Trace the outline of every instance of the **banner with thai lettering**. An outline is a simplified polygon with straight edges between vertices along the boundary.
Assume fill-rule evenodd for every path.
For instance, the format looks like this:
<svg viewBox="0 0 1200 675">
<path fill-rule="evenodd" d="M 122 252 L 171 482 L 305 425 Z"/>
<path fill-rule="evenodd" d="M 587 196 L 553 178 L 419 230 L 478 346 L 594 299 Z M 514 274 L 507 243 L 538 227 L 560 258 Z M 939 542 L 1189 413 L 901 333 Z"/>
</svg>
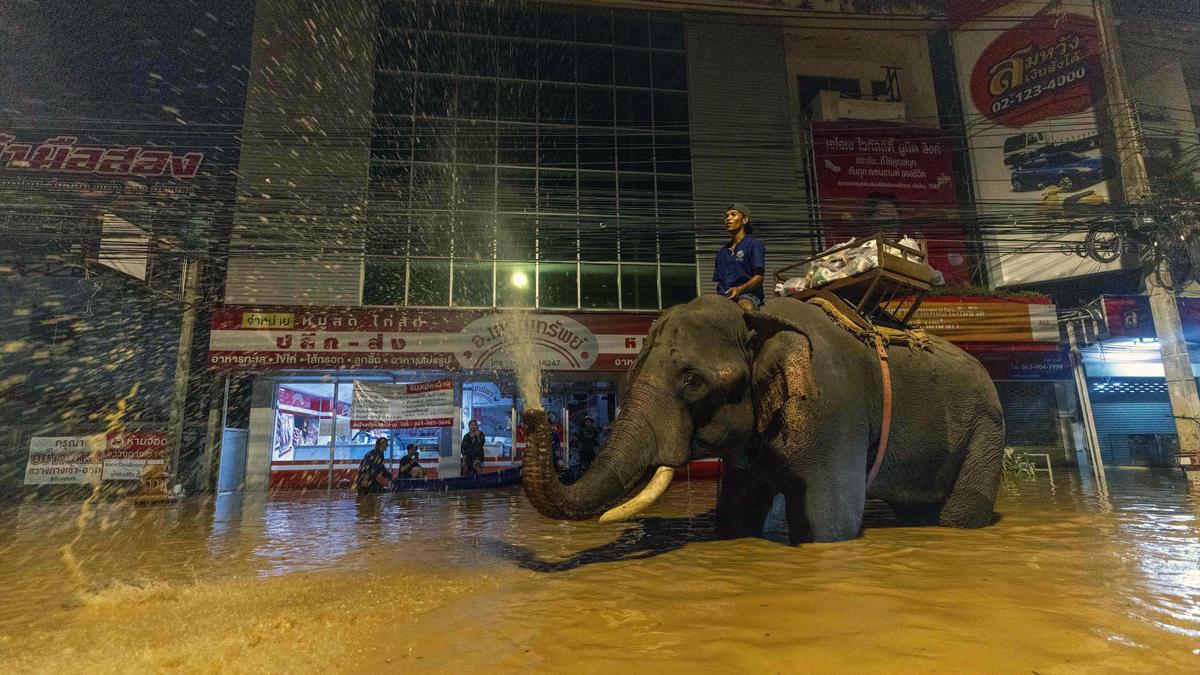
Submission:
<svg viewBox="0 0 1200 675">
<path fill-rule="evenodd" d="M 350 423 L 351 429 L 407 429 L 452 426 L 454 413 L 454 381 L 447 378 L 429 382 L 402 384 L 354 381 L 352 409 Z"/>
<path fill-rule="evenodd" d="M 105 442 L 103 435 L 56 437 L 34 437 L 30 439 L 28 460 L 24 478 L 24 485 L 75 484 L 93 483 L 101 480 Z"/>
<path fill-rule="evenodd" d="M 212 313 L 209 360 L 210 368 L 254 370 L 343 369 L 378 370 L 409 369 L 440 370 L 510 370 L 513 365 L 514 346 L 529 343 L 542 371 L 622 371 L 631 366 L 656 314 L 516 314 L 439 310 L 409 310 L 287 307 L 271 308 L 223 307 Z"/>
<path fill-rule="evenodd" d="M 926 242 L 930 265 L 941 272 L 949 283 L 969 281 L 965 235 L 957 209 L 958 201 L 951 153 L 955 142 L 940 128 L 855 120 L 811 124 L 814 174 L 826 247 L 883 229 L 900 228 L 896 235 L 908 235 Z"/>
<path fill-rule="evenodd" d="M 1023 302 L 994 298 L 946 298 L 928 299 L 920 305 L 913 319 L 913 325 L 956 343 L 1059 343 L 1061 339 L 1055 304 Z"/>
<path fill-rule="evenodd" d="M 999 7 L 956 28 L 951 35 L 957 59 L 975 189 L 992 280 L 999 287 L 1120 269 L 1118 263 L 1099 263 L 1071 252 L 1086 230 L 1086 222 L 1110 203 L 1109 181 L 1115 174 L 1111 160 L 1103 155 L 1096 103 L 1104 94 L 1103 47 L 1090 5 L 1036 2 L 990 3 Z"/>
<path fill-rule="evenodd" d="M 107 435 L 103 461 L 103 480 L 137 480 L 150 465 L 164 465 L 169 435 L 159 432 L 115 432 Z"/>
</svg>

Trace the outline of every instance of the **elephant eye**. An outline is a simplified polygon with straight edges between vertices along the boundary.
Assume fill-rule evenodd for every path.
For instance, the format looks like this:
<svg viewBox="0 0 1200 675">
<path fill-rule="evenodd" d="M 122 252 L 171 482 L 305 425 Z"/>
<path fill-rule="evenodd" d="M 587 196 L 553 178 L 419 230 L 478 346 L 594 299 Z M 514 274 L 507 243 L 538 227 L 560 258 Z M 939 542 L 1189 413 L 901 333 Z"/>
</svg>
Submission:
<svg viewBox="0 0 1200 675">
<path fill-rule="evenodd" d="M 695 371 L 689 371 L 684 378 L 683 387 L 684 391 L 689 393 L 694 392 L 704 384 L 704 379 L 700 374 Z"/>
</svg>

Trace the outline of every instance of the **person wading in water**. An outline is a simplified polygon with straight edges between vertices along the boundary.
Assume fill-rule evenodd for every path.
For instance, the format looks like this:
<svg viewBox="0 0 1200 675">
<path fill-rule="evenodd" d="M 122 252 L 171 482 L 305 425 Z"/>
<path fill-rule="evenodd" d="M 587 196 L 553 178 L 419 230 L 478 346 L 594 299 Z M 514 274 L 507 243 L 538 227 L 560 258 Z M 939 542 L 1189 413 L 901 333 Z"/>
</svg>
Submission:
<svg viewBox="0 0 1200 675">
<path fill-rule="evenodd" d="M 384 452 L 388 445 L 388 438 L 380 438 L 375 441 L 375 446 L 364 456 L 360 464 L 356 481 L 356 490 L 359 495 L 364 495 L 385 492 L 385 487 L 377 480 L 381 476 L 385 477 L 390 483 L 394 478 L 385 465 Z"/>
</svg>

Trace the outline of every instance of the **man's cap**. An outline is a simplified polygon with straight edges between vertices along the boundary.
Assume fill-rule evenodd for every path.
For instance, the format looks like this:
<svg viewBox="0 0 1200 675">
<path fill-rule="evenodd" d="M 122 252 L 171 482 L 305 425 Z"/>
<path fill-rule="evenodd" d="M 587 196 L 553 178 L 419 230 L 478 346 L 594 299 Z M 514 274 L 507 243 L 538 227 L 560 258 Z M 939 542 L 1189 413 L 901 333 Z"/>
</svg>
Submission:
<svg viewBox="0 0 1200 675">
<path fill-rule="evenodd" d="M 744 204 L 735 202 L 730 205 L 725 211 L 736 210 L 748 219 L 750 218 L 750 212 Z"/>
</svg>

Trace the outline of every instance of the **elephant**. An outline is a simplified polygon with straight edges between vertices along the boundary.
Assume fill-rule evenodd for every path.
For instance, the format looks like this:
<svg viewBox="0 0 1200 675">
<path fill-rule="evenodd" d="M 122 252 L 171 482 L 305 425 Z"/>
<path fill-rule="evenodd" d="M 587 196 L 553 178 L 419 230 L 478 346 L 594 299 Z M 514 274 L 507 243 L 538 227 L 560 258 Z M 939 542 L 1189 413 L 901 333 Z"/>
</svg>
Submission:
<svg viewBox="0 0 1200 675">
<path fill-rule="evenodd" d="M 629 519 L 653 503 L 669 486 L 676 471 L 692 459 L 718 457 L 724 460 L 714 517 L 717 538 L 761 537 L 775 496 L 784 495 L 789 542 L 837 542 L 858 537 L 867 498 L 884 500 L 901 521 L 974 529 L 991 523 L 1000 480 L 1005 437 L 1002 410 L 995 387 L 981 363 L 944 339 L 931 335 L 923 348 L 890 343 L 886 348 L 892 384 L 890 438 L 878 473 L 868 488 L 867 477 L 881 436 L 883 405 L 881 361 L 877 349 L 831 319 L 822 307 L 788 297 L 771 298 L 757 311 L 745 312 L 726 298 L 709 294 L 664 311 L 654 322 L 622 388 L 627 392 L 607 440 L 590 467 L 570 486 L 559 480 L 550 451 L 549 427 L 540 411 L 527 411 L 528 445 L 523 472 L 525 492 L 541 514 L 554 519 L 617 521 Z"/>
</svg>

